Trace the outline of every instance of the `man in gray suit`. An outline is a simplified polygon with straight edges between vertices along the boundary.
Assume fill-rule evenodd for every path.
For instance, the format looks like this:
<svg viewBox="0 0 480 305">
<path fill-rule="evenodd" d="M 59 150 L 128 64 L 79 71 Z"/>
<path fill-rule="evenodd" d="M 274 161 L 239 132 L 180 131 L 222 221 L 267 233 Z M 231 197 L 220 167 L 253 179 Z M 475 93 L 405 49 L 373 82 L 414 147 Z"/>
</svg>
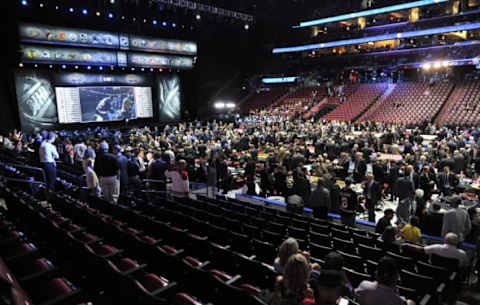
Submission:
<svg viewBox="0 0 480 305">
<path fill-rule="evenodd" d="M 330 194 L 329 190 L 325 187 L 325 181 L 323 177 L 319 177 L 317 184 L 317 187 L 311 195 L 309 199 L 309 203 L 312 209 L 313 209 L 313 213 L 315 218 L 326 219 L 328 218 L 328 212 L 331 207 L 331 201 Z"/>
<path fill-rule="evenodd" d="M 466 210 L 459 208 L 461 202 L 461 198 L 459 196 L 455 196 L 450 198 L 451 209 L 446 211 L 443 218 L 442 237 L 445 237 L 447 233 L 451 232 L 457 234 L 459 241 L 462 242 L 469 233 L 471 229 L 471 223 L 470 218 Z"/>
</svg>

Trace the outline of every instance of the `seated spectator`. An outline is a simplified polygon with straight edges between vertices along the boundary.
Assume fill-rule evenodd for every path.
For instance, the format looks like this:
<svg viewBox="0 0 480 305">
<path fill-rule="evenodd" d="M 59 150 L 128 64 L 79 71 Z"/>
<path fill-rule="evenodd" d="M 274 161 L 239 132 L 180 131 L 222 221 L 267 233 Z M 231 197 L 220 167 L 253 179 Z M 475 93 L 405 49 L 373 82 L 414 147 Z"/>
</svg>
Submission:
<svg viewBox="0 0 480 305">
<path fill-rule="evenodd" d="M 316 280 L 312 283 L 313 285 L 312 287 L 314 291 L 315 303 L 317 305 L 334 305 L 338 304 L 347 305 L 350 303 L 347 300 L 342 298 L 342 291 L 344 283 L 344 278 L 340 272 L 335 270 L 324 270 Z"/>
<path fill-rule="evenodd" d="M 354 293 L 353 288 L 343 269 L 344 265 L 344 261 L 342 256 L 336 252 L 330 252 L 325 258 L 325 262 L 322 269 L 318 272 L 320 273 L 324 272 L 328 270 L 338 271 L 342 277 L 343 281 L 343 285 L 341 293 L 341 296 L 352 298 Z"/>
<path fill-rule="evenodd" d="M 468 257 L 464 251 L 457 248 L 459 241 L 458 236 L 454 233 L 447 233 L 444 239 L 444 244 L 435 244 L 423 247 L 409 244 L 404 244 L 403 247 L 409 247 L 410 249 L 430 255 L 434 254 L 443 257 L 450 258 L 454 258 L 459 260 L 459 268 L 466 269 L 469 265 L 469 261 Z"/>
<path fill-rule="evenodd" d="M 302 254 L 306 258 L 309 263 L 310 260 L 310 256 L 308 252 L 299 250 L 299 245 L 296 239 L 292 238 L 288 238 L 280 245 L 278 255 L 274 262 L 274 269 L 276 272 L 281 274 L 284 273 L 285 264 L 291 256 L 298 253 Z M 319 269 L 319 265 L 315 263 L 310 265 L 311 269 Z"/>
<path fill-rule="evenodd" d="M 433 202 L 429 207 L 425 216 L 422 223 L 422 228 L 424 233 L 428 235 L 435 236 L 441 236 L 441 234 L 443 223 L 443 212 L 441 209 L 441 205 L 437 202 Z"/>
<path fill-rule="evenodd" d="M 392 226 L 388 226 L 383 233 L 379 240 L 383 241 L 383 249 L 384 251 L 388 251 L 396 249 L 401 245 L 401 241 L 397 239 L 397 228 Z"/>
<path fill-rule="evenodd" d="M 413 243 L 420 243 L 421 241 L 421 232 L 419 228 L 418 227 L 418 217 L 414 216 L 412 216 L 409 223 L 403 227 L 400 234 L 405 240 L 406 241 Z"/>
<path fill-rule="evenodd" d="M 392 225 L 391 222 L 391 221 L 393 218 L 395 211 L 394 213 L 393 209 L 386 209 L 384 212 L 384 217 L 380 218 L 376 226 L 375 231 L 375 232 L 379 234 L 383 234 L 386 228 Z"/>
<path fill-rule="evenodd" d="M 285 265 L 290 257 L 291 256 L 299 252 L 299 245 L 297 241 L 293 238 L 288 238 L 280 245 L 278 255 L 274 262 L 274 268 L 277 273 L 279 273 L 283 274 Z"/>
<path fill-rule="evenodd" d="M 285 304 L 290 305 L 296 305 L 303 304 L 301 305 L 313 304 L 315 303 L 313 299 L 313 292 L 309 287 L 308 283 L 310 278 L 310 266 L 305 256 L 299 253 L 290 256 L 285 264 L 284 269 L 283 276 L 277 277 L 274 290 L 273 298 L 270 304 L 275 305 Z"/>
<path fill-rule="evenodd" d="M 359 305 L 383 305 L 387 304 L 392 305 L 397 305 L 414 304 L 410 300 L 407 304 L 407 301 L 399 295 L 396 286 L 399 276 L 398 270 L 394 258 L 384 257 L 379 262 L 375 275 L 376 281 L 363 281 L 355 291 Z"/>
</svg>

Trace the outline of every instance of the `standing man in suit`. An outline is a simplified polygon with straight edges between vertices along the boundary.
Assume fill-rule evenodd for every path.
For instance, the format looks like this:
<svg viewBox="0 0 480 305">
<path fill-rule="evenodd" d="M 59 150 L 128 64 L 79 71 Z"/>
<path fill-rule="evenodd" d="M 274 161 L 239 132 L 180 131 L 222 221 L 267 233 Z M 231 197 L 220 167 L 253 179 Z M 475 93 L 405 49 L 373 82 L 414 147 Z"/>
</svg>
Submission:
<svg viewBox="0 0 480 305">
<path fill-rule="evenodd" d="M 355 221 L 356 213 L 358 206 L 358 198 L 356 192 L 351 189 L 351 185 L 353 182 L 351 178 L 347 177 L 345 181 L 346 186 L 340 191 L 340 212 L 343 225 L 344 224 L 351 227 L 355 227 Z"/>
<path fill-rule="evenodd" d="M 364 195 L 366 199 L 366 207 L 368 211 L 368 221 L 375 223 L 375 208 L 381 198 L 381 187 L 380 183 L 374 180 L 373 174 L 367 173 L 367 179 L 364 184 Z"/>
<path fill-rule="evenodd" d="M 400 201 L 408 197 L 413 199 L 415 191 L 414 184 L 408 177 L 403 176 L 400 174 L 398 175 L 402 176 L 397 180 L 396 185 L 396 193 L 399 198 Z"/>
<path fill-rule="evenodd" d="M 354 159 L 355 165 L 353 175 L 354 180 L 356 183 L 360 183 L 364 180 L 367 169 L 367 166 L 365 161 L 361 152 L 356 152 L 355 155 L 355 161 Z"/>
<path fill-rule="evenodd" d="M 122 154 L 123 150 L 121 146 L 119 145 L 115 145 L 114 148 L 114 152 L 116 155 L 117 160 L 120 167 L 120 194 L 125 195 L 127 194 L 128 188 L 128 159 Z"/>
<path fill-rule="evenodd" d="M 445 166 L 443 170 L 444 171 L 439 174 L 438 181 L 438 187 L 441 192 L 446 196 L 450 195 L 455 188 L 458 184 L 459 182 L 456 176 L 451 172 L 449 167 Z"/>
<path fill-rule="evenodd" d="M 314 217 L 322 219 L 328 219 L 328 212 L 331 207 L 331 200 L 329 191 L 325 185 L 325 181 L 323 177 L 320 177 L 317 182 L 317 187 L 310 196 L 309 201 L 310 206 L 313 210 Z"/>
<path fill-rule="evenodd" d="M 459 242 L 462 242 L 469 233 L 471 229 L 471 223 L 470 218 L 466 210 L 459 208 L 461 202 L 461 198 L 458 196 L 453 196 L 450 200 L 451 209 L 446 211 L 443 218 L 442 237 L 445 237 L 447 233 L 454 233 L 458 235 Z"/>
</svg>

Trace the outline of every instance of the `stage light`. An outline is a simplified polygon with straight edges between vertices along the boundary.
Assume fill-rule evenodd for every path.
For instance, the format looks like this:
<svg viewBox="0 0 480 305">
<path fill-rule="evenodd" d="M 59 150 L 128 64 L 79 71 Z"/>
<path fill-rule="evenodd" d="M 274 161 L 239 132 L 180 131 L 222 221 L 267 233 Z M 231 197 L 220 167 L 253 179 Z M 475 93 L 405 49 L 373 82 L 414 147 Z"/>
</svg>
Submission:
<svg viewBox="0 0 480 305">
<path fill-rule="evenodd" d="M 132 20 L 135 22 L 136 20 L 136 18 L 134 16 Z"/>
<path fill-rule="evenodd" d="M 43 5 L 45 4 L 41 3 L 39 4 L 40 8 L 43 8 L 45 6 Z"/>
<path fill-rule="evenodd" d="M 196 15 L 196 20 L 200 20 L 201 19 L 201 15 L 199 14 Z"/>
<path fill-rule="evenodd" d="M 115 0 L 110 0 L 110 4 L 115 4 Z"/>
<path fill-rule="evenodd" d="M 167 26 L 167 22 L 165 21 L 163 21 L 162 24 L 162 26 L 166 27 Z"/>
<path fill-rule="evenodd" d="M 143 23 L 146 23 L 147 21 L 147 19 L 143 19 Z"/>
<path fill-rule="evenodd" d="M 74 8 L 70 7 L 72 8 L 69 8 L 69 12 L 72 13 L 74 12 Z"/>
<path fill-rule="evenodd" d="M 26 0 L 22 0 L 21 3 L 23 6 L 28 6 L 28 1 Z"/>
<path fill-rule="evenodd" d="M 59 10 L 59 6 L 55 6 L 55 9 L 58 10 Z"/>
<path fill-rule="evenodd" d="M 135 67 L 134 69 L 132 66 L 131 71 L 135 71 Z"/>
<path fill-rule="evenodd" d="M 221 102 L 218 102 L 214 104 L 214 108 L 219 109 L 224 109 L 226 107 L 225 103 Z"/>
<path fill-rule="evenodd" d="M 62 67 L 61 65 L 62 69 L 66 69 L 66 65 L 62 65 Z"/>
<path fill-rule="evenodd" d="M 108 17 L 109 19 L 113 19 L 114 18 L 114 14 L 112 13 L 108 13 Z"/>
<path fill-rule="evenodd" d="M 88 10 L 87 9 L 83 9 L 82 12 L 83 15 L 87 15 L 88 14 Z"/>
<path fill-rule="evenodd" d="M 443 61 L 442 64 L 443 67 L 448 67 L 449 66 L 449 62 L 447 61 Z"/>
<path fill-rule="evenodd" d="M 110 68 L 113 72 L 114 68 L 113 65 L 112 67 L 111 65 Z"/>
<path fill-rule="evenodd" d="M 23 63 L 19 63 L 19 67 L 21 68 L 25 66 L 24 65 Z"/>
<path fill-rule="evenodd" d="M 99 70 L 101 70 L 102 72 L 103 68 L 102 65 L 101 67 L 100 65 Z"/>
<path fill-rule="evenodd" d="M 236 105 L 235 104 L 230 102 L 231 103 L 226 103 L 225 107 L 229 109 L 232 109 L 236 107 Z"/>
<path fill-rule="evenodd" d="M 176 28 L 176 23 L 172 23 L 172 27 L 175 28 Z"/>
<path fill-rule="evenodd" d="M 91 70 L 91 66 L 87 66 L 87 70 Z"/>
<path fill-rule="evenodd" d="M 422 67 L 423 69 L 428 71 L 429 69 L 430 71 L 431 65 L 430 63 L 429 63 L 425 63 Z"/>
<path fill-rule="evenodd" d="M 155 25 L 157 25 L 157 20 L 153 20 L 152 23 Z"/>
<path fill-rule="evenodd" d="M 437 69 L 441 67 L 441 62 L 435 62 L 434 64 L 434 68 Z"/>
<path fill-rule="evenodd" d="M 125 20 L 125 16 L 122 16 L 121 19 L 124 20 Z"/>
<path fill-rule="evenodd" d="M 34 67 L 37 68 L 38 68 L 38 64 L 35 64 Z"/>
<path fill-rule="evenodd" d="M 49 68 L 53 68 L 53 65 L 49 65 Z"/>
<path fill-rule="evenodd" d="M 155 70 L 152 68 L 150 68 L 150 71 L 153 72 Z"/>
<path fill-rule="evenodd" d="M 146 70 L 143 68 L 141 68 L 142 73 L 144 71 Z"/>
<path fill-rule="evenodd" d="M 250 27 L 249 24 L 245 24 L 244 27 L 244 29 L 248 31 Z"/>
<path fill-rule="evenodd" d="M 80 67 L 76 66 L 73 68 L 77 69 Z"/>
<path fill-rule="evenodd" d="M 98 10 L 96 13 L 96 16 L 100 16 L 101 14 Z"/>
</svg>

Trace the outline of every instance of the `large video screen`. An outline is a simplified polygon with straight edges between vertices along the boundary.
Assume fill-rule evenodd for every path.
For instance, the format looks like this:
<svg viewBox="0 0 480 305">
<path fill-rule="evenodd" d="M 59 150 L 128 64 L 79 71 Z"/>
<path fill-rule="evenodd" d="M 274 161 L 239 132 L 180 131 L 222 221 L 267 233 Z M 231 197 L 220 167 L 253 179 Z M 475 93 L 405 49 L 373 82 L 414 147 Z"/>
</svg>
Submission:
<svg viewBox="0 0 480 305">
<path fill-rule="evenodd" d="M 149 118 L 153 117 L 152 89 L 148 87 L 118 86 L 101 87 L 55 87 L 59 122 L 62 123 L 76 123 L 99 122 L 118 121 L 128 119 Z"/>
</svg>

